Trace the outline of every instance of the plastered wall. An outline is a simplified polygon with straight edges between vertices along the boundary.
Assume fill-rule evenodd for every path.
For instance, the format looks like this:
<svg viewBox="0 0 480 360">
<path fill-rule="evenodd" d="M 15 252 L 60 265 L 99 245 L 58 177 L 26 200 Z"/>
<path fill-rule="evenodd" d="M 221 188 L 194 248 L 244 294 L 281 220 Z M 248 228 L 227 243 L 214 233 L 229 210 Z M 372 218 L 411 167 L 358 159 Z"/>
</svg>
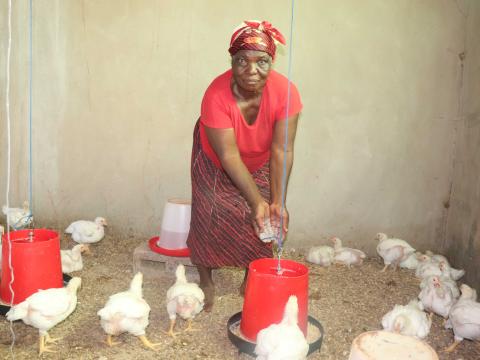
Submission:
<svg viewBox="0 0 480 360">
<path fill-rule="evenodd" d="M 471 2 L 467 18 L 466 49 L 464 61 L 464 81 L 462 89 L 462 115 L 457 124 L 456 148 L 454 162 L 454 171 L 451 206 L 448 216 L 447 229 L 447 235 L 445 239 L 445 247 L 448 253 L 457 265 L 466 269 L 466 276 L 463 280 L 480 288 L 480 275 L 478 270 L 480 262 L 480 44 L 479 40 L 480 28 L 480 2 Z"/>
<path fill-rule="evenodd" d="M 86 1 L 38 0 L 34 2 L 33 49 L 33 175 L 34 213 L 38 223 L 61 228 L 73 220 L 106 216 L 112 233 L 149 238 L 159 232 L 164 202 L 170 197 L 190 197 L 189 162 L 192 130 L 198 115 L 203 92 L 213 78 L 229 67 L 227 48 L 232 29 L 245 19 L 267 19 L 284 32 L 289 42 L 291 2 L 247 0 L 233 6 L 227 1 L 161 0 L 120 0 Z M 297 137 L 294 169 L 289 186 L 288 205 L 291 215 L 289 246 L 306 247 L 324 242 L 333 234 L 373 254 L 376 245 L 372 237 L 380 231 L 409 240 L 422 251 L 444 242 L 447 211 L 451 191 L 456 130 L 461 114 L 462 61 L 458 55 L 465 52 L 467 2 L 450 0 L 400 1 L 367 0 L 317 1 L 296 1 L 293 32 L 292 79 L 300 90 L 304 106 Z M 13 12 L 12 94 L 12 189 L 9 200 L 18 206 L 28 195 L 28 1 L 15 1 Z M 0 142 L 1 189 L 5 189 L 5 71 L 0 72 L 1 137 Z M 289 55 L 287 47 L 279 53 L 275 69 L 286 74 Z M 6 1 L 0 1 L 0 30 L 6 34 Z M 0 41 L 0 68 L 6 68 L 6 41 L 4 35 Z"/>
</svg>

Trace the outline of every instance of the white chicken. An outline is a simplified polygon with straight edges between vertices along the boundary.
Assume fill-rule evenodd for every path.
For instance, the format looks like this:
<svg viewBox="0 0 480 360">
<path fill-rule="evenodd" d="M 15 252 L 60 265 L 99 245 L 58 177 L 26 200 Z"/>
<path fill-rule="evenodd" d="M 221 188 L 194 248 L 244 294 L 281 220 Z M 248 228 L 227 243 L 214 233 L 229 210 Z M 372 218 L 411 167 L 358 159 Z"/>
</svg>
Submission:
<svg viewBox="0 0 480 360">
<path fill-rule="evenodd" d="M 289 298 L 286 304 L 283 317 L 279 324 L 273 324 L 259 332 L 257 336 L 257 341 L 255 349 L 255 353 L 257 356 L 256 360 L 301 360 L 306 359 L 309 349 L 308 343 L 298 325 L 298 302 L 297 297 L 292 295 Z"/>
<path fill-rule="evenodd" d="M 418 256 L 422 255 L 421 254 L 416 252 L 411 254 L 403 261 L 398 265 L 402 268 L 404 268 L 412 270 L 416 270 L 419 264 Z"/>
<path fill-rule="evenodd" d="M 107 334 L 107 343 L 110 347 L 119 343 L 113 341 L 112 337 L 127 332 L 139 338 L 145 347 L 156 351 L 159 344 L 151 343 L 145 335 L 145 330 L 149 323 L 149 319 L 150 307 L 143 298 L 143 293 L 142 289 L 143 281 L 143 274 L 139 271 L 133 278 L 127 291 L 117 293 L 109 297 L 107 302 L 104 307 L 96 313 L 100 318 L 101 327 Z"/>
<path fill-rule="evenodd" d="M 306 257 L 306 261 L 313 263 L 318 265 L 327 267 L 331 265 L 334 260 L 335 253 L 333 248 L 329 246 L 315 246 L 310 249 Z"/>
<path fill-rule="evenodd" d="M 86 244 L 76 244 L 72 249 L 66 250 L 61 250 L 61 257 L 62 273 L 68 273 L 76 271 L 79 271 L 83 269 L 83 264 L 82 253 L 90 253 L 89 246 Z"/>
<path fill-rule="evenodd" d="M 174 328 L 177 314 L 183 319 L 187 320 L 187 328 L 183 331 L 192 331 L 192 321 L 196 315 L 202 311 L 204 304 L 204 293 L 200 287 L 195 283 L 189 283 L 186 278 L 185 272 L 185 268 L 182 264 L 178 264 L 176 271 L 176 282 L 168 289 L 166 297 L 167 302 L 166 306 L 170 321 L 170 326 L 167 334 L 175 338 Z"/>
<path fill-rule="evenodd" d="M 432 251 L 428 250 L 424 253 L 427 255 L 432 259 L 432 261 L 440 264 L 442 263 L 446 264 L 445 266 L 450 274 L 450 277 L 454 280 L 458 280 L 465 275 L 465 271 L 462 269 L 456 269 L 452 268 L 448 260 L 445 256 L 438 254 L 434 254 Z"/>
<path fill-rule="evenodd" d="M 423 310 L 424 310 L 422 303 L 416 300 L 412 300 L 406 305 L 395 305 L 395 307 L 382 318 L 382 324 L 383 328 L 389 331 L 400 333 L 404 335 L 414 336 L 420 339 L 425 338 L 429 333 L 432 321 Z"/>
<path fill-rule="evenodd" d="M 25 228 L 32 223 L 33 219 L 31 213 L 29 209 L 29 204 L 26 200 L 23 204 L 23 208 L 12 208 L 5 205 L 1 208 L 4 215 L 8 218 L 8 222 L 12 228 L 16 230 Z"/>
<path fill-rule="evenodd" d="M 468 286 L 464 284 L 460 286 L 461 291 L 461 295 L 458 301 L 454 304 L 450 310 L 449 317 L 445 326 L 447 328 L 452 328 L 454 333 L 454 343 L 444 350 L 447 352 L 452 352 L 463 339 L 476 340 L 476 341 L 480 340 L 480 303 L 476 302 L 476 291 Z"/>
<path fill-rule="evenodd" d="M 365 253 L 360 250 L 351 248 L 343 247 L 341 239 L 334 237 L 330 239 L 334 245 L 334 250 L 335 254 L 334 259 L 335 263 L 343 264 L 349 267 L 352 265 L 361 265 L 366 257 Z"/>
<path fill-rule="evenodd" d="M 406 260 L 409 256 L 415 252 L 415 249 L 406 242 L 405 240 L 393 238 L 389 238 L 386 234 L 382 233 L 378 233 L 375 238 L 379 241 L 377 248 L 377 253 L 381 256 L 384 261 L 385 266 L 382 270 L 382 272 L 387 270 L 388 266 L 393 265 L 394 271 L 400 263 Z"/>
<path fill-rule="evenodd" d="M 39 352 L 40 356 L 44 352 L 56 352 L 45 344 L 51 343 L 55 343 L 62 338 L 51 338 L 48 333 L 49 330 L 59 323 L 64 320 L 75 310 L 77 303 L 77 291 L 81 285 L 81 278 L 77 277 L 73 277 L 65 288 L 53 288 L 45 290 L 40 290 L 30 296 L 22 302 L 12 307 L 6 315 L 9 321 L 22 320 L 25 324 L 33 326 L 39 330 Z"/>
<path fill-rule="evenodd" d="M 425 255 L 429 256 L 431 260 L 435 262 L 446 261 L 448 262 L 448 259 L 444 256 L 440 254 L 436 254 L 429 250 L 427 250 L 426 252 L 425 250 Z"/>
<path fill-rule="evenodd" d="M 440 261 L 439 264 L 440 269 L 441 269 L 444 274 L 445 275 L 456 281 L 463 277 L 465 274 L 465 270 L 461 269 L 455 269 L 451 267 L 448 261 Z"/>
<path fill-rule="evenodd" d="M 439 278 L 439 279 L 442 284 L 448 287 L 451 291 L 454 298 L 456 299 L 460 296 L 460 292 L 457 285 L 455 281 L 448 277 L 442 275 L 437 277 Z M 434 276 L 429 276 L 424 278 L 423 278 L 420 284 L 420 289 L 424 289 L 429 283 L 432 283 L 432 280 Z"/>
<path fill-rule="evenodd" d="M 423 288 L 418 296 L 423 305 L 425 309 L 431 313 L 435 313 L 443 317 L 447 319 L 450 309 L 455 302 L 451 289 L 447 286 L 443 284 L 437 276 L 433 276 L 428 284 Z"/>
<path fill-rule="evenodd" d="M 71 234 L 73 240 L 78 243 L 95 243 L 101 240 L 104 236 L 104 226 L 107 226 L 107 221 L 102 217 L 98 217 L 93 221 L 80 220 L 72 223 L 68 226 L 65 232 Z"/>
<path fill-rule="evenodd" d="M 436 276 L 442 276 L 443 274 L 438 262 L 433 261 L 430 256 L 426 255 L 422 255 L 418 257 L 419 261 L 419 264 L 415 272 L 416 277 L 423 279 L 427 277 Z"/>
<path fill-rule="evenodd" d="M 342 242 L 338 237 L 334 237 L 330 240 L 333 242 L 333 248 L 335 252 L 335 256 L 334 259 L 336 263 L 347 265 L 349 267 L 352 265 L 362 265 L 363 261 L 367 256 L 363 251 L 356 249 L 349 248 L 343 247 Z"/>
</svg>

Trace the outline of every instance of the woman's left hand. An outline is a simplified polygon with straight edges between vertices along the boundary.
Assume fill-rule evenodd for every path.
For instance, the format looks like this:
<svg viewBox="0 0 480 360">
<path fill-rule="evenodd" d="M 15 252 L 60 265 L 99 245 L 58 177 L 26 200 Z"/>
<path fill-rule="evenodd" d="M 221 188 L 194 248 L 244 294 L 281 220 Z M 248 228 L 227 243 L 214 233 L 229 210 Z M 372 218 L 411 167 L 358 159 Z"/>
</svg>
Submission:
<svg viewBox="0 0 480 360">
<path fill-rule="evenodd" d="M 288 232 L 289 216 L 288 212 L 285 206 L 283 209 L 283 214 L 282 212 L 282 208 L 281 204 L 272 203 L 270 206 L 270 219 L 272 226 L 278 228 L 280 227 L 281 219 L 283 216 L 283 233 L 284 237 L 287 232 Z"/>
</svg>

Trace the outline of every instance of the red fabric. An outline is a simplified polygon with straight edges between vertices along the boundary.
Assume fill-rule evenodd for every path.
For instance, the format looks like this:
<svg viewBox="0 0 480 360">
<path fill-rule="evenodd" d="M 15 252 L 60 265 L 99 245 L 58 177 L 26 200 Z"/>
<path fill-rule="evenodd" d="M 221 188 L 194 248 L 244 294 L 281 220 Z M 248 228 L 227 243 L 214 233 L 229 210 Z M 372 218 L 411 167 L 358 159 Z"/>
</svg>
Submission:
<svg viewBox="0 0 480 360">
<path fill-rule="evenodd" d="M 282 34 L 267 21 L 258 22 L 256 21 L 244 21 L 245 25 L 234 32 L 231 38 L 229 52 L 232 56 L 240 50 L 255 50 L 267 52 L 273 59 L 275 58 L 276 48 L 275 40 L 284 45 L 286 44 L 285 39 Z"/>
<path fill-rule="evenodd" d="M 238 266 L 247 268 L 251 261 L 261 258 L 269 258 L 273 256 L 271 243 L 263 243 L 256 234 L 252 225 L 250 208 L 245 200 L 226 172 L 217 168 L 201 149 L 199 134 L 199 121 L 195 127 L 191 161 L 192 203 L 190 228 L 187 240 L 191 260 L 193 264 L 216 268 L 224 266 Z M 268 203 L 270 198 L 270 182 L 269 161 L 251 175 L 263 197 Z"/>
<path fill-rule="evenodd" d="M 213 81 L 205 92 L 201 108 L 201 119 L 200 136 L 202 148 L 208 157 L 215 163 L 217 167 L 221 168 L 221 163 L 209 143 L 205 131 L 204 126 L 212 128 L 234 128 L 237 144 L 242 159 L 250 172 L 254 172 L 270 159 L 270 150 L 275 122 L 285 120 L 287 103 L 288 79 L 272 69 L 263 90 L 260 108 L 256 120 L 251 126 L 245 121 L 233 95 L 230 86 L 232 71 L 228 70 Z M 290 92 L 289 117 L 301 112 L 302 104 L 298 91 L 295 85 L 291 82 Z"/>
</svg>

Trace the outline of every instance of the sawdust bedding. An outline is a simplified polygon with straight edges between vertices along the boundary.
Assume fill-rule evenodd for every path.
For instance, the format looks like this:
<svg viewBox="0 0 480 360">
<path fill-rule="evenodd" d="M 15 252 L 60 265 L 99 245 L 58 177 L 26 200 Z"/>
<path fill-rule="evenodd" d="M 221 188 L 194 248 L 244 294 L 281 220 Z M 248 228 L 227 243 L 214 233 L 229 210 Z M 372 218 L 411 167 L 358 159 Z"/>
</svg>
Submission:
<svg viewBox="0 0 480 360">
<path fill-rule="evenodd" d="M 132 275 L 132 251 L 144 240 L 132 237 L 120 239 L 107 235 L 101 242 L 92 246 L 93 256 L 84 258 L 84 270 L 71 275 L 80 275 L 83 281 L 78 296 L 79 302 L 74 313 L 50 332 L 53 337 L 64 336 L 56 347 L 58 352 L 41 356 L 50 359 L 210 359 L 251 359 L 249 355 L 239 353 L 228 339 L 226 326 L 228 319 L 242 309 L 243 299 L 238 292 L 238 287 L 243 278 L 243 272 L 237 269 L 224 269 L 216 271 L 217 297 L 212 313 L 202 313 L 194 320 L 194 327 L 199 331 L 179 334 L 175 340 L 161 332 L 168 328 L 169 321 L 165 306 L 165 293 L 174 280 L 172 276 L 163 276 L 159 279 L 145 279 L 143 295 L 152 308 L 147 335 L 152 342 L 161 344 L 159 352 L 155 352 L 143 348 L 139 340 L 127 334 L 117 337 L 121 344 L 110 348 L 104 343 L 105 335 L 100 326 L 96 312 L 103 306 L 109 295 L 127 289 Z M 382 265 L 378 258 L 368 259 L 360 268 L 336 267 L 322 268 L 310 264 L 309 293 L 309 314 L 321 322 L 325 330 L 325 337 L 320 351 L 311 355 L 309 359 L 338 360 L 347 359 L 352 341 L 359 334 L 365 331 L 379 329 L 382 316 L 396 304 L 404 304 L 419 294 L 418 282 L 410 270 L 381 273 Z M 440 317 L 434 317 L 432 328 L 426 341 L 438 352 L 441 360 L 480 359 L 480 345 L 470 341 L 464 341 L 452 355 L 440 352 L 453 341 L 452 331 L 443 329 Z M 38 330 L 19 322 L 14 322 L 15 342 L 13 353 L 16 359 L 32 359 L 37 357 Z M 9 323 L 3 317 L 0 321 L 0 358 L 12 358 L 10 352 L 11 336 Z M 305 263 L 301 254 L 290 252 L 287 257 Z M 72 247 L 71 240 L 64 238 L 62 242 L 62 248 Z M 177 331 L 186 325 L 181 319 L 177 324 Z"/>
</svg>

